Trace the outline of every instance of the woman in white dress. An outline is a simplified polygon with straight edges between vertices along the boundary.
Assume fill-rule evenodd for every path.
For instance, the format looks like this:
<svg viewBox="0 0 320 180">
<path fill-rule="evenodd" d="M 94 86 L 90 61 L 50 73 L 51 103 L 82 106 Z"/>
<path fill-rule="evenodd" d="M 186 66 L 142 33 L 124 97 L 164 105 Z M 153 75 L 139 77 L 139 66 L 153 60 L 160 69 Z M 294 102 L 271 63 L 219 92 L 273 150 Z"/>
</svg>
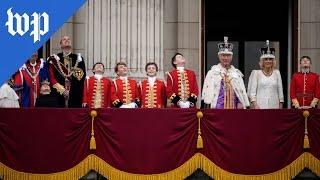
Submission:
<svg viewBox="0 0 320 180">
<path fill-rule="evenodd" d="M 13 78 L 12 78 L 9 80 L 0 87 L 0 108 L 19 108 L 19 98 L 15 91 L 13 90 L 11 86 L 13 86 Z"/>
<path fill-rule="evenodd" d="M 253 109 L 282 109 L 284 100 L 283 93 L 283 89 L 281 76 L 279 70 L 275 69 L 276 64 L 275 57 L 275 49 L 269 47 L 269 42 L 267 39 L 266 44 L 267 48 L 261 48 L 261 55 L 259 63 L 261 70 L 253 70 L 249 78 L 248 89 L 248 94 L 251 105 Z"/>
</svg>

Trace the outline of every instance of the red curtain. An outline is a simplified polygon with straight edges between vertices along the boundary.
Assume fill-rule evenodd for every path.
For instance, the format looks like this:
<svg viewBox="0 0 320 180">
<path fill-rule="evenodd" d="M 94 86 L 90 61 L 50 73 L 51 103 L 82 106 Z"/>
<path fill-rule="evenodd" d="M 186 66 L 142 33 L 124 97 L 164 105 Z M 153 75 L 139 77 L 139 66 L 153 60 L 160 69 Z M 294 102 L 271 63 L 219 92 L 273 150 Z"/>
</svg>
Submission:
<svg viewBox="0 0 320 180">
<path fill-rule="evenodd" d="M 96 142 L 97 150 L 89 150 L 91 127 L 90 109 L 0 109 L 0 162 L 17 171 L 31 173 L 51 173 L 65 171 L 75 166 L 90 154 L 94 154 L 115 168 L 126 172 L 138 174 L 152 174 L 168 172 L 180 166 L 198 152 L 204 155 L 214 163 L 226 171 L 239 174 L 261 174 L 270 173 L 283 168 L 292 162 L 303 153 L 304 123 L 304 118 L 301 111 L 297 110 L 202 110 L 204 115 L 201 121 L 201 132 L 204 148 L 199 150 L 196 148 L 198 127 L 198 121 L 196 115 L 198 110 L 194 109 L 97 109 L 98 115 L 94 122 L 94 135 Z M 311 149 L 310 153 L 320 160 L 320 110 L 311 110 L 308 122 L 308 129 Z"/>
</svg>

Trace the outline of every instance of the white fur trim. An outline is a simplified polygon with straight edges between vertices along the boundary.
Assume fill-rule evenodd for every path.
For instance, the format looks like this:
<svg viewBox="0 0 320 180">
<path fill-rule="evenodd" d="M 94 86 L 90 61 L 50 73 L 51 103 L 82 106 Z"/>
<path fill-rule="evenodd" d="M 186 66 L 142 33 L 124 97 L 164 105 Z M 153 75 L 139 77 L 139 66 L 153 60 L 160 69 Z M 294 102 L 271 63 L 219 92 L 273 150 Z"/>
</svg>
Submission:
<svg viewBox="0 0 320 180">
<path fill-rule="evenodd" d="M 260 56 L 260 59 L 264 59 L 268 58 L 275 59 L 275 56 L 272 54 L 264 54 Z"/>
<path fill-rule="evenodd" d="M 226 51 L 225 51 L 218 52 L 218 55 L 225 54 L 229 55 L 233 55 L 233 52 Z"/>
<path fill-rule="evenodd" d="M 202 98 L 206 104 L 210 104 L 212 109 L 213 108 L 217 107 L 216 106 L 220 90 L 222 77 L 226 73 L 221 64 L 219 64 L 212 66 L 212 67 L 207 74 L 204 83 L 202 94 Z M 244 85 L 243 78 L 242 80 L 243 75 L 240 71 L 232 66 L 231 67 L 227 73 L 231 78 L 231 82 L 230 80 L 231 85 L 239 100 L 243 105 L 244 107 L 249 106 L 249 102 Z"/>
</svg>

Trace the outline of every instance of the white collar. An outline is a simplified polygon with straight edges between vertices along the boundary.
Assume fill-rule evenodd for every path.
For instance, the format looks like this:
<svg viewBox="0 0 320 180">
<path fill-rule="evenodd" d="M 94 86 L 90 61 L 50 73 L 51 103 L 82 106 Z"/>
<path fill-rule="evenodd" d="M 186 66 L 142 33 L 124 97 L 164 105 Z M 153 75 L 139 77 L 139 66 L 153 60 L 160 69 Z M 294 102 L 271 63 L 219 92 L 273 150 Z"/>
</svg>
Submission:
<svg viewBox="0 0 320 180">
<path fill-rule="evenodd" d="M 120 81 L 121 80 L 123 80 L 127 81 L 128 77 L 126 76 L 119 76 Z"/>
<path fill-rule="evenodd" d="M 301 72 L 305 74 L 310 73 L 310 68 L 301 68 Z"/>
<path fill-rule="evenodd" d="M 94 74 L 94 76 L 97 80 L 98 78 L 98 81 L 100 81 L 102 77 L 102 74 Z"/>
<path fill-rule="evenodd" d="M 183 72 L 185 68 L 183 67 L 177 67 L 177 69 L 179 72 Z"/>
<path fill-rule="evenodd" d="M 154 84 L 156 80 L 156 76 L 152 77 L 149 77 L 148 75 L 148 82 L 151 87 L 153 87 Z"/>
<path fill-rule="evenodd" d="M 210 68 L 214 71 L 221 72 L 230 72 L 235 70 L 234 66 L 232 65 L 230 65 L 230 68 L 228 70 L 221 65 L 221 63 L 218 64 L 211 67 L 213 68 Z"/>
<path fill-rule="evenodd" d="M 36 61 L 33 63 L 32 64 L 30 60 L 29 63 L 32 67 L 35 67 L 37 65 L 37 61 Z"/>
</svg>

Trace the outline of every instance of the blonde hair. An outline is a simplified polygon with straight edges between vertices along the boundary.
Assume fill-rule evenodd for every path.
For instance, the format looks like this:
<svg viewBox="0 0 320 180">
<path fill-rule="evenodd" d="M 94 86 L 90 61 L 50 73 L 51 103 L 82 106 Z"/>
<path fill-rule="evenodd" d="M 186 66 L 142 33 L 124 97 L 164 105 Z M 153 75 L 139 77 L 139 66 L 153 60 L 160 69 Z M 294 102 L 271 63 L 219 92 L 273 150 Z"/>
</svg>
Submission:
<svg viewBox="0 0 320 180">
<path fill-rule="evenodd" d="M 264 65 L 263 61 L 266 59 L 263 58 L 260 58 L 259 65 L 261 70 L 262 68 L 263 70 L 264 66 L 263 63 Z M 274 59 L 272 59 L 273 63 L 272 68 L 275 69 L 276 67 L 276 60 Z"/>
</svg>

